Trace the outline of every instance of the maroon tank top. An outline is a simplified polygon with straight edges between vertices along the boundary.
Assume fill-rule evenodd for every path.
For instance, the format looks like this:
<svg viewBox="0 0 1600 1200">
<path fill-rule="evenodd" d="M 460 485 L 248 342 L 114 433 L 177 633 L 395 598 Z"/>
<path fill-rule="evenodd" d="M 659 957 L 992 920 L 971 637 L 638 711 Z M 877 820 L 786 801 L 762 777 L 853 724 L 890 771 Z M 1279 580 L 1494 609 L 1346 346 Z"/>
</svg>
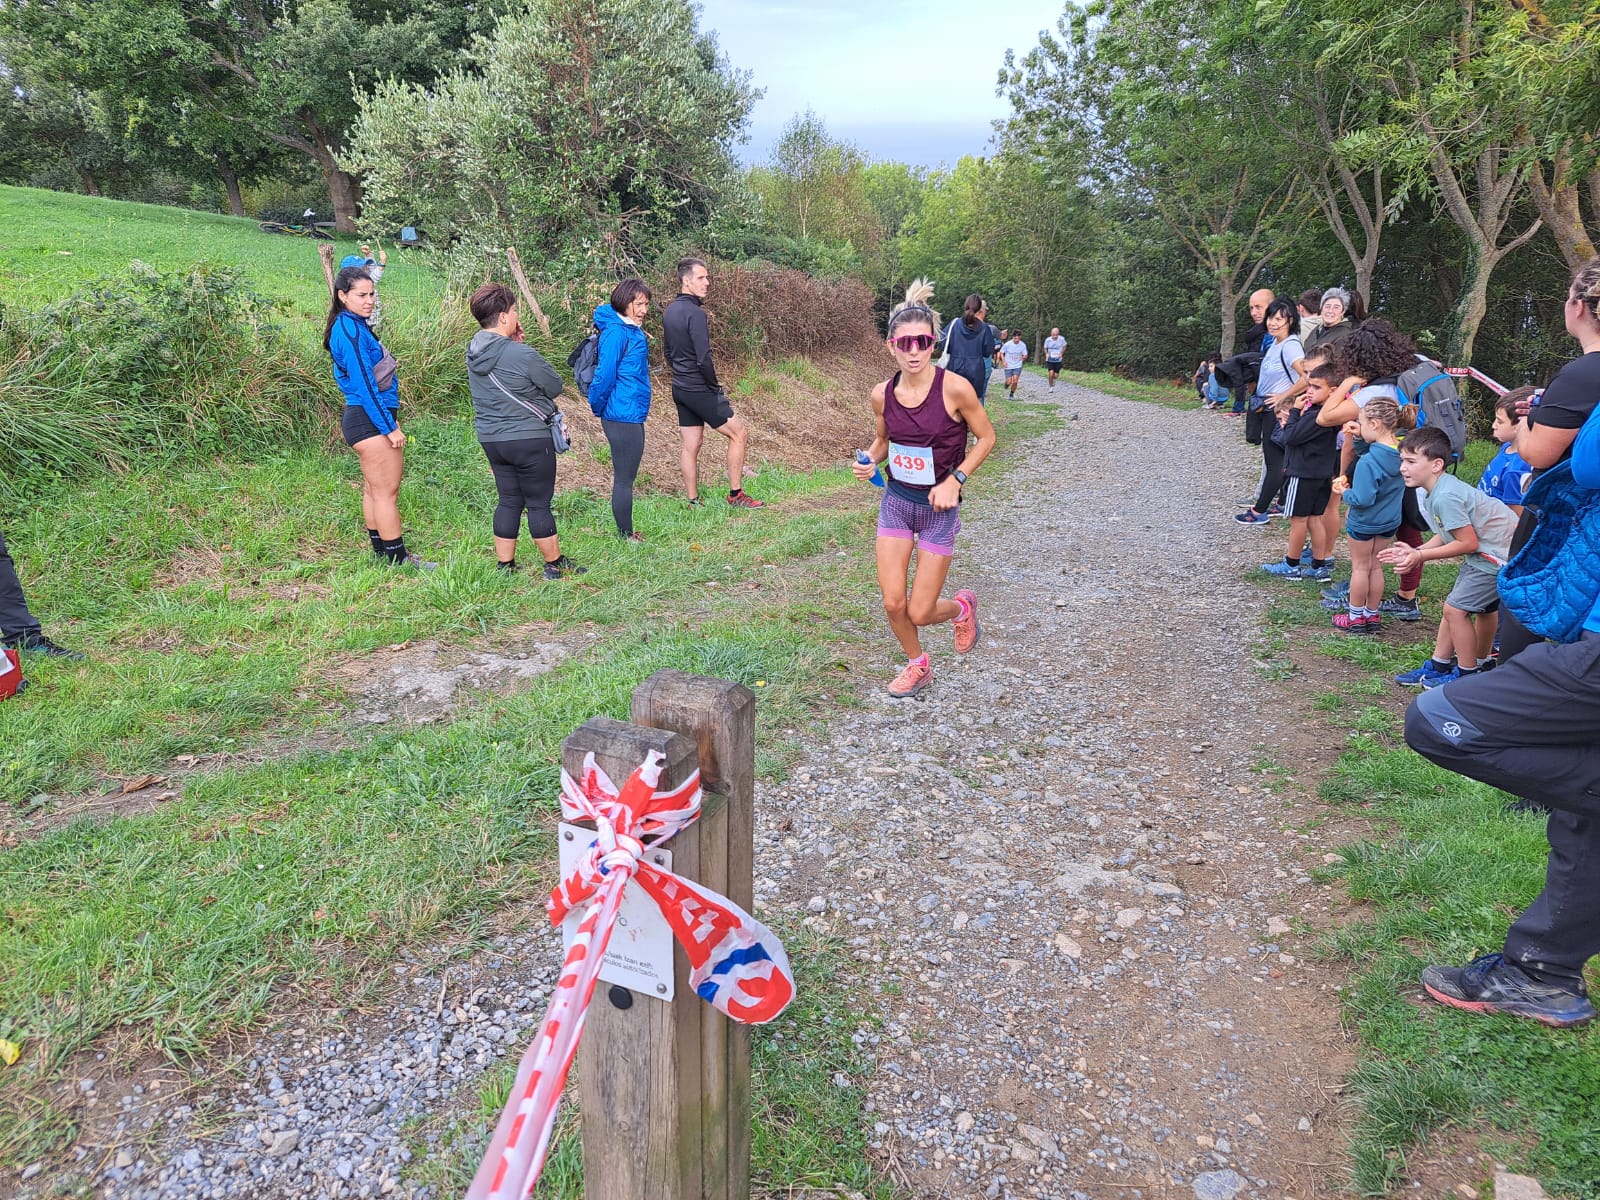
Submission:
<svg viewBox="0 0 1600 1200">
<path fill-rule="evenodd" d="M 928 492 L 956 469 L 966 455 L 969 431 L 965 422 L 950 416 L 945 407 L 943 393 L 945 370 L 935 366 L 933 383 L 925 399 L 915 408 L 904 407 L 896 398 L 895 385 L 901 377 L 898 371 L 886 384 L 884 412 L 886 431 L 891 444 L 888 465 L 888 483 L 896 493 L 916 502 L 927 503 Z"/>
</svg>

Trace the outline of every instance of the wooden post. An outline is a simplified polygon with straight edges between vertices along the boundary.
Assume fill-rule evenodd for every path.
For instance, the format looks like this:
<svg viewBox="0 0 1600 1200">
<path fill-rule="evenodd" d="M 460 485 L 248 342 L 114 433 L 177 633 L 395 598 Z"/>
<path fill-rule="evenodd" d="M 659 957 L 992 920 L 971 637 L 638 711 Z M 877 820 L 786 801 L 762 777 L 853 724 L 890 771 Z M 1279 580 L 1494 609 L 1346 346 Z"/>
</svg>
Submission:
<svg viewBox="0 0 1600 1200">
<path fill-rule="evenodd" d="M 331 297 L 335 291 L 336 273 L 334 262 L 334 245 L 325 242 L 319 244 L 317 248 Z"/>
<path fill-rule="evenodd" d="M 582 1119 L 586 1200 L 749 1200 L 749 1031 L 722 1016 L 689 988 L 687 956 L 675 946 L 676 998 L 670 1003 L 637 993 L 627 1008 L 617 1008 L 604 982 L 595 991 L 578 1057 L 579 1101 Z M 665 845 L 672 852 L 674 872 L 722 893 L 748 910 L 753 897 L 752 824 L 754 765 L 754 695 L 740 684 L 661 671 L 634 691 L 632 725 L 604 718 L 591 720 L 564 741 L 563 763 L 575 775 L 588 751 L 619 785 L 652 748 L 667 755 L 660 786 L 677 786 L 699 765 L 705 791 L 700 818 Z"/>
<path fill-rule="evenodd" d="M 549 321 L 536 300 L 527 279 L 518 255 L 514 247 L 508 247 L 507 252 L 508 263 L 524 303 L 531 309 L 546 339 L 548 340 L 552 337 Z"/>
<path fill-rule="evenodd" d="M 726 896 L 748 912 L 753 908 L 754 694 L 748 688 L 729 681 L 661 670 L 640 685 L 632 696 L 632 717 L 636 724 L 684 734 L 696 741 L 705 797 L 700 825 L 699 874 L 692 877 Z M 683 991 L 679 1002 L 688 994 L 700 1017 L 701 1135 L 701 1192 L 686 1195 L 707 1200 L 748 1200 L 750 1190 L 750 1030 Z M 633 1194 L 590 1192 L 591 1200 Z"/>
</svg>

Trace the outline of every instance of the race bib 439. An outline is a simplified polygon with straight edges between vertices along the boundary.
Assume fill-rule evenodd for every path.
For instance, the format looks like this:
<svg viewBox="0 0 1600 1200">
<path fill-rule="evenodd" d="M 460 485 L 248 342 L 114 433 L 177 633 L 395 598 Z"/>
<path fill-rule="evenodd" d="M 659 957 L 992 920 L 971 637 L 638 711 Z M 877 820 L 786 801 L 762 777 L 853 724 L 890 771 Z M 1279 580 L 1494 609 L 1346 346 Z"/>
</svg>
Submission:
<svg viewBox="0 0 1600 1200">
<path fill-rule="evenodd" d="M 900 482 L 908 484 L 931 486 L 935 481 L 932 451 L 931 447 L 904 446 L 890 441 L 888 462 L 891 476 Z"/>
</svg>

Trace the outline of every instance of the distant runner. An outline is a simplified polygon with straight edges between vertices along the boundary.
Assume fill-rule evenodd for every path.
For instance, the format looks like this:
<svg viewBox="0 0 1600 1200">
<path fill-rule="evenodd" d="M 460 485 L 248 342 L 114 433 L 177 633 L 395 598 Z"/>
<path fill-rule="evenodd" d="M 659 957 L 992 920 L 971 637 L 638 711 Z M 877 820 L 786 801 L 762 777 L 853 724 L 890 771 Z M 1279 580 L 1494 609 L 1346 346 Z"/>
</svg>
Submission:
<svg viewBox="0 0 1600 1200">
<path fill-rule="evenodd" d="M 963 486 L 995 447 L 995 433 L 972 385 L 960 376 L 932 365 L 939 329 L 938 317 L 927 305 L 933 286 L 919 279 L 908 288 L 905 301 L 892 311 L 888 325 L 888 344 L 900 369 L 871 393 L 877 433 L 866 453 L 870 461 L 853 466 L 857 478 L 866 481 L 883 462 L 886 484 L 881 503 L 876 540 L 877 571 L 887 619 L 909 662 L 888 686 L 891 696 L 908 697 L 926 688 L 932 681 L 932 666 L 920 643 L 919 628 L 952 620 L 956 653 L 970 653 L 981 636 L 974 593 L 964 588 L 951 600 L 941 599 L 960 525 L 959 508 Z M 916 575 L 907 595 L 913 545 L 918 549 Z M 968 449 L 969 433 L 977 441 Z"/>
<path fill-rule="evenodd" d="M 1067 343 L 1065 338 L 1061 336 L 1059 328 L 1052 327 L 1050 336 L 1044 341 L 1045 364 L 1048 372 L 1049 388 L 1054 389 L 1062 364 L 1062 360 Z"/>
<path fill-rule="evenodd" d="M 1021 332 L 1016 332 L 998 350 L 1004 367 L 1004 381 L 1010 395 L 1014 397 L 1019 383 L 1022 367 L 1029 355 L 1028 346 L 1023 342 Z"/>
</svg>

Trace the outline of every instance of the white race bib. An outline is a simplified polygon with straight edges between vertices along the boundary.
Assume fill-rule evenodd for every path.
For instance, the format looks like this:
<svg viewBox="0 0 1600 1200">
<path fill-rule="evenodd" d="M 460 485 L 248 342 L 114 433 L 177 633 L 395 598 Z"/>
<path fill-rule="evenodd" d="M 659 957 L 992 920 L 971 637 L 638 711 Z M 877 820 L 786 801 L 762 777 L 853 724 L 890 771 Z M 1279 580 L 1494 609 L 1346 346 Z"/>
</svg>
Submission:
<svg viewBox="0 0 1600 1200">
<path fill-rule="evenodd" d="M 891 476 L 896 480 L 906 484 L 932 486 L 935 482 L 932 448 L 900 445 L 891 441 L 889 447 L 889 467 Z"/>
</svg>

